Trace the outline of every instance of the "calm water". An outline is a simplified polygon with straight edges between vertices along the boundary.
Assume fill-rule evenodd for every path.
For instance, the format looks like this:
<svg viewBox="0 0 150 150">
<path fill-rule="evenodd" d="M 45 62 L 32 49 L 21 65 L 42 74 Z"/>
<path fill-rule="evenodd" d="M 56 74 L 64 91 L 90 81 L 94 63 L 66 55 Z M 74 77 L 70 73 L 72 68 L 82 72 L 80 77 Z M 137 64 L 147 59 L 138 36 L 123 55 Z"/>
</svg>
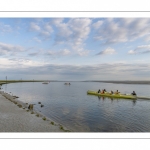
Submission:
<svg viewBox="0 0 150 150">
<path fill-rule="evenodd" d="M 36 83 L 14 83 L 2 86 L 3 91 L 14 93 L 12 94 L 19 96 L 19 100 L 24 102 L 37 104 L 34 107 L 36 110 L 42 112 L 46 116 L 59 123 L 71 130 L 77 132 L 150 132 L 150 100 L 144 100 L 140 99 L 136 100 L 120 99 L 112 99 L 99 97 L 86 94 L 88 90 L 96 90 L 105 88 L 107 91 L 114 90 L 112 91 L 118 90 L 123 93 L 131 93 L 134 89 L 139 96 L 145 96 L 150 97 L 150 85 L 124 84 L 103 83 L 93 82 L 71 82 L 71 85 L 64 85 L 64 82 L 51 82 L 48 84 Z M 45 107 L 41 107 L 37 102 L 41 102 Z"/>
</svg>

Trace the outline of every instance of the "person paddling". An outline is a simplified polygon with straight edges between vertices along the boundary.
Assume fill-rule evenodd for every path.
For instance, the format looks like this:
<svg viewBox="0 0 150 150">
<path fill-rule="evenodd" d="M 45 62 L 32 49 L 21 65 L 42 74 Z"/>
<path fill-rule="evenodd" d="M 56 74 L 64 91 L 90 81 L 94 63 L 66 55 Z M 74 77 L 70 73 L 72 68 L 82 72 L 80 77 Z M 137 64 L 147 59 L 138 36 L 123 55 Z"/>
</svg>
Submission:
<svg viewBox="0 0 150 150">
<path fill-rule="evenodd" d="M 136 95 L 135 91 L 134 91 L 130 94 L 135 95 Z"/>
<path fill-rule="evenodd" d="M 115 94 L 119 94 L 121 92 L 118 92 L 118 89 L 115 93 Z"/>
<path fill-rule="evenodd" d="M 102 91 L 99 89 L 98 92 L 99 93 Z"/>
<path fill-rule="evenodd" d="M 101 94 L 103 94 L 107 91 L 105 90 L 106 89 L 102 90 Z"/>
</svg>

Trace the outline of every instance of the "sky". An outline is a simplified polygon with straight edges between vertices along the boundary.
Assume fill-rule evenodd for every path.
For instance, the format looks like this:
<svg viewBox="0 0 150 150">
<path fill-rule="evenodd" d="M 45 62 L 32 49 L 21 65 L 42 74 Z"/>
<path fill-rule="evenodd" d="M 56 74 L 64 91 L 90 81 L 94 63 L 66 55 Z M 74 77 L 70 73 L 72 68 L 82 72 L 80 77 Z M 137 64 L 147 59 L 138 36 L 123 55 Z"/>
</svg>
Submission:
<svg viewBox="0 0 150 150">
<path fill-rule="evenodd" d="M 150 18 L 107 18 L 90 18 L 86 17 L 58 18 L 53 17 L 51 18 L 1 18 L 0 19 L 0 81 L 5 79 L 12 80 L 28 79 L 41 80 L 79 81 L 92 80 L 150 80 Z"/>
</svg>

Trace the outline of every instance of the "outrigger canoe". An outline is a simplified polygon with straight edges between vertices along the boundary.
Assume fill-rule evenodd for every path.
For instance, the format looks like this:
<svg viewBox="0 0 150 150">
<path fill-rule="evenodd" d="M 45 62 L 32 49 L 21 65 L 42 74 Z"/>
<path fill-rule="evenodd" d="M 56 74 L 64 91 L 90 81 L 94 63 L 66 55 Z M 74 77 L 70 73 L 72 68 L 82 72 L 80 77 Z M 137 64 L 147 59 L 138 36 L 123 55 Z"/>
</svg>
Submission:
<svg viewBox="0 0 150 150">
<path fill-rule="evenodd" d="M 130 99 L 137 99 L 137 97 L 132 95 L 120 94 L 122 93 L 116 94 L 112 94 L 108 92 L 103 93 L 99 93 L 96 91 L 91 91 L 89 90 L 88 89 L 87 94 L 101 96 L 108 97 L 117 98 Z"/>
</svg>

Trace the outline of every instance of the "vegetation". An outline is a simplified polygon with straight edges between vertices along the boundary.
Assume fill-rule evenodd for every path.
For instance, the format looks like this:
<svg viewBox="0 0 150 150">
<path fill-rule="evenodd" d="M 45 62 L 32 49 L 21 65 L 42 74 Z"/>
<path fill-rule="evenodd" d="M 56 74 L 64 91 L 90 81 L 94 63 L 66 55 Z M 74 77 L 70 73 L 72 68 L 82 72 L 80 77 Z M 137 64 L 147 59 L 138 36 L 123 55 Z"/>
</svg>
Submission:
<svg viewBox="0 0 150 150">
<path fill-rule="evenodd" d="M 64 130 L 63 126 L 60 126 L 60 129 L 63 130 Z"/>
<path fill-rule="evenodd" d="M 43 120 L 46 120 L 46 117 L 44 117 Z"/>
<path fill-rule="evenodd" d="M 38 117 L 39 117 L 39 114 L 35 115 Z"/>
<path fill-rule="evenodd" d="M 54 122 L 51 122 L 52 125 L 54 125 Z"/>
<path fill-rule="evenodd" d="M 25 82 L 44 82 L 44 80 L 0 80 L 0 85 L 5 84 L 12 83 Z"/>
</svg>

